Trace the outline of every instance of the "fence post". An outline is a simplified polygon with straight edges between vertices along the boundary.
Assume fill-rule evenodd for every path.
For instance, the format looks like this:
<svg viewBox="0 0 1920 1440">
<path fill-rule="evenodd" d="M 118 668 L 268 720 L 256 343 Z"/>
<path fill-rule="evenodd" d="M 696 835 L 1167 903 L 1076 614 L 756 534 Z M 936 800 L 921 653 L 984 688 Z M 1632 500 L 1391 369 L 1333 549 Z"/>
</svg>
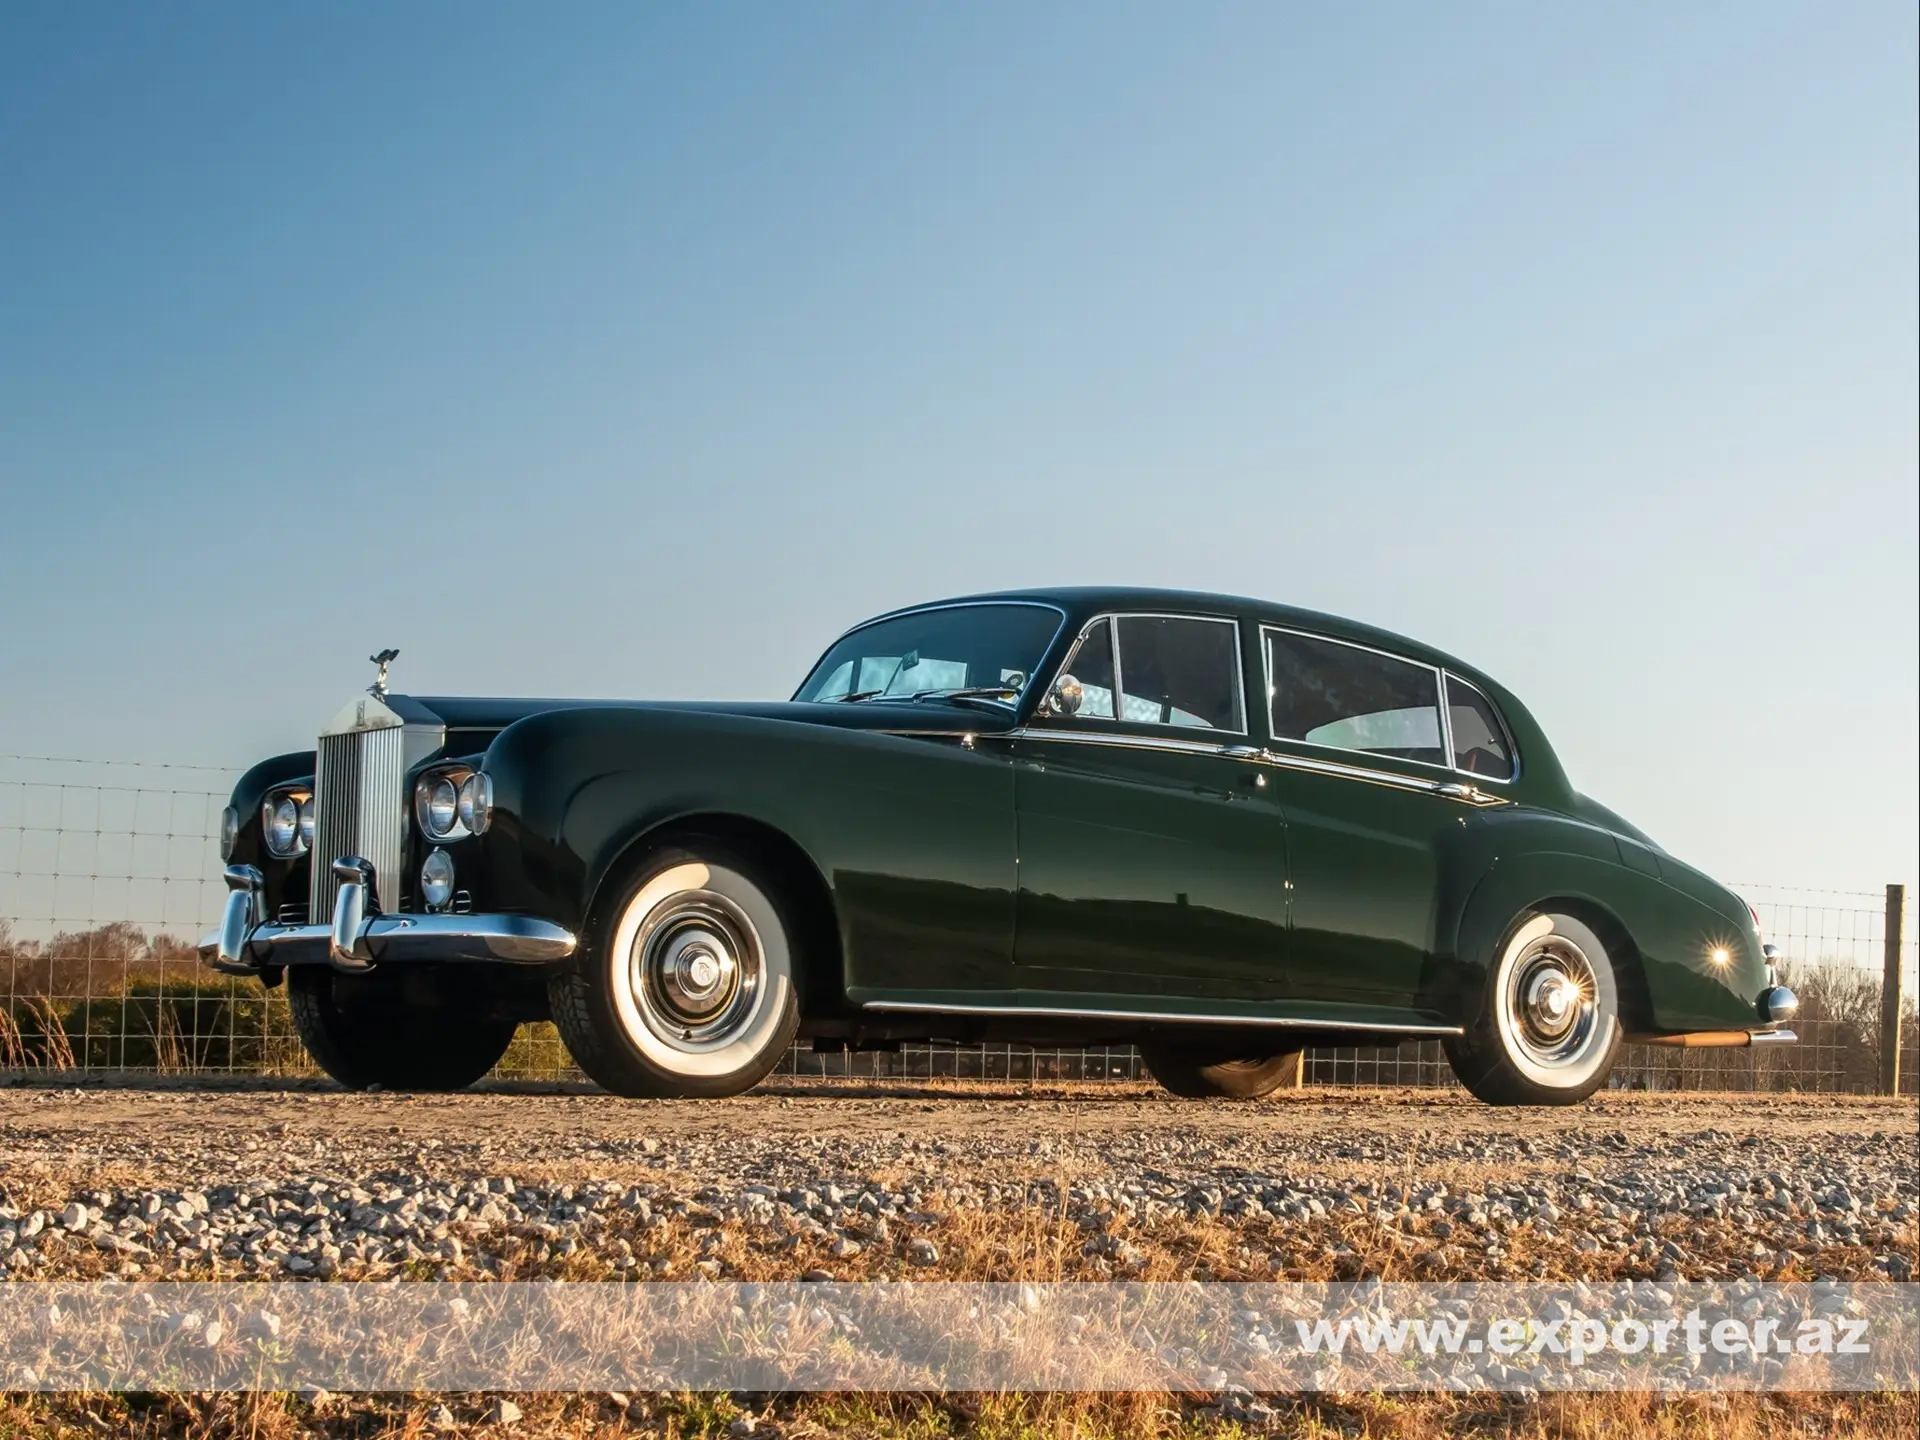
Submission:
<svg viewBox="0 0 1920 1440">
<path fill-rule="evenodd" d="M 1887 884 L 1884 935 L 1884 964 L 1881 1014 L 1880 1090 L 1884 1095 L 1900 1094 L 1900 1070 L 1902 949 L 1905 888 L 1903 884 Z"/>
</svg>

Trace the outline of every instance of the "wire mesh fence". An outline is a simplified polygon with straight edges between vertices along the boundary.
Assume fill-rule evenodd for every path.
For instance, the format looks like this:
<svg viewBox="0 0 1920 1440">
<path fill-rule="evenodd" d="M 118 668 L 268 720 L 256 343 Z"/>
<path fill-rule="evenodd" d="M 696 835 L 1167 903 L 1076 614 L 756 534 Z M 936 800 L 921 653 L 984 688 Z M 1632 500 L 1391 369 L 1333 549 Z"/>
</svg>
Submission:
<svg viewBox="0 0 1920 1440">
<path fill-rule="evenodd" d="M 213 768 L 0 756 L 0 1075 L 69 1072 L 295 1076 L 315 1074 L 293 1031 L 283 992 L 217 973 L 200 964 L 193 945 L 218 919 L 225 896 L 215 846 L 233 773 Z M 1756 906 L 1767 938 L 1784 952 L 1785 977 L 1802 999 L 1797 1045 L 1709 1050 L 1629 1046 L 1611 1082 L 1623 1088 L 1870 1092 L 1878 1088 L 1885 905 L 1881 892 L 1831 892 L 1749 883 L 1733 887 Z M 880 1051 L 818 1053 L 797 1045 L 779 1073 L 814 1078 L 990 1079 L 1016 1082 L 1142 1080 L 1147 1074 L 1133 1049 L 935 1044 Z M 1312 1085 L 1437 1087 L 1455 1084 L 1437 1041 L 1386 1047 L 1309 1049 L 1303 1076 Z M 511 1079 L 580 1079 L 551 1025 L 524 1025 L 495 1073 Z M 1903 927 L 1903 1093 L 1920 1091 L 1920 1029 L 1912 999 L 1920 990 L 1911 918 Z"/>
</svg>

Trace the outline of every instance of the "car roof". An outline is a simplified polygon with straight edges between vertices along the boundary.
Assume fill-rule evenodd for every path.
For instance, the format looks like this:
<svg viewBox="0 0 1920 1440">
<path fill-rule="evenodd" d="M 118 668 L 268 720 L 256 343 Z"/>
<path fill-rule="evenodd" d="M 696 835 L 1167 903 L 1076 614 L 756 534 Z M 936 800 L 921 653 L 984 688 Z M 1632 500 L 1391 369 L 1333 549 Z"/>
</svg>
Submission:
<svg viewBox="0 0 1920 1440">
<path fill-rule="evenodd" d="M 1251 597 L 1170 588 L 1069 586 L 1002 591 L 958 596 L 901 607 L 872 619 L 877 620 L 939 606 L 991 602 L 1043 603 L 1061 608 L 1076 629 L 1091 617 L 1109 611 L 1167 610 L 1173 612 L 1241 616 L 1282 627 L 1297 628 L 1386 650 L 1414 660 L 1446 667 L 1473 681 L 1487 679 L 1476 668 L 1447 653 L 1404 635 L 1340 616 Z"/>
</svg>

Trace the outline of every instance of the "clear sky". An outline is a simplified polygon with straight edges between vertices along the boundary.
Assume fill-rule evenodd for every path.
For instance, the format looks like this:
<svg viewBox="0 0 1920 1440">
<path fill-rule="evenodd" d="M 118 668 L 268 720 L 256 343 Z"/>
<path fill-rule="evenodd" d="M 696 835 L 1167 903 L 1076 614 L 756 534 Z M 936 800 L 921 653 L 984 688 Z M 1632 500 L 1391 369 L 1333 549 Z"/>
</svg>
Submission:
<svg viewBox="0 0 1920 1440">
<path fill-rule="evenodd" d="M 366 654 L 397 644 L 396 689 L 684 697 L 784 696 L 839 629 L 875 610 L 955 592 L 1056 581 L 1167 584 L 1252 593 L 1356 616 L 1447 647 L 1501 678 L 1533 706 L 1579 784 L 1723 879 L 1864 889 L 1916 875 L 1920 324 L 1915 8 L 1910 0 L 1791 4 L 708 5 L 84 6 L 11 2 L 0 10 L 0 752 L 234 764 L 299 744 L 371 676 Z"/>
</svg>

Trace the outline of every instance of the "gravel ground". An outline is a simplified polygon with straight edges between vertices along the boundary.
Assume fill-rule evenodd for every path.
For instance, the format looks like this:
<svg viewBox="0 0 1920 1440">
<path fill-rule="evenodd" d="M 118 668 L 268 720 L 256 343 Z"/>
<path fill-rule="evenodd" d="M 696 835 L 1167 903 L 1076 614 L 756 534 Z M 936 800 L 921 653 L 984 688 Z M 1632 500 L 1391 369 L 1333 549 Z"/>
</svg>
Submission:
<svg viewBox="0 0 1920 1440">
<path fill-rule="evenodd" d="M 886 1273 L 955 1278 L 1143 1277 L 1440 1279 L 1566 1277 L 1912 1278 L 1920 1200 L 1914 1104 L 1857 1097 L 1611 1095 L 1563 1112 L 1494 1110 L 1446 1093 L 1309 1091 L 1251 1105 L 1173 1101 L 1139 1086 L 878 1085 L 777 1085 L 729 1102 L 629 1102 L 589 1093 L 494 1092 L 422 1097 L 301 1089 L 2 1089 L 0 1097 L 0 1266 L 13 1279 L 119 1274 L 130 1278 L 405 1277 L 859 1278 Z"/>
</svg>

